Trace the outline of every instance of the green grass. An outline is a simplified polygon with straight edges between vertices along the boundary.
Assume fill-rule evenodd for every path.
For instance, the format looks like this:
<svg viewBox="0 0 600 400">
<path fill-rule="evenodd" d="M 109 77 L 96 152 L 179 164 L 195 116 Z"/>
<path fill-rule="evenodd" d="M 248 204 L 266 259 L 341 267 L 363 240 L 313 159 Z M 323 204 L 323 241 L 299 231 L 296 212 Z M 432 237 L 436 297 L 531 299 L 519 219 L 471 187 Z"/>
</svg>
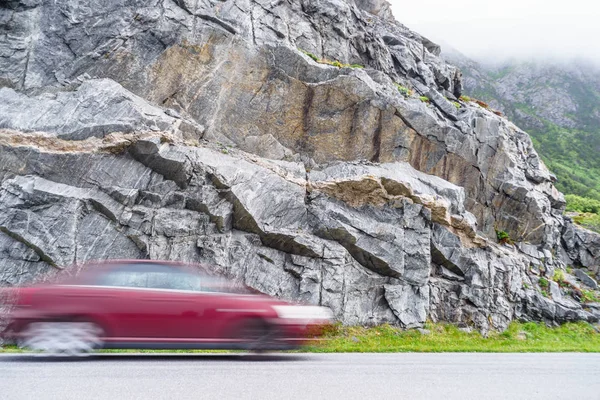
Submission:
<svg viewBox="0 0 600 400">
<path fill-rule="evenodd" d="M 580 214 L 574 217 L 573 216 L 573 221 L 577 224 L 586 228 L 593 231 L 600 233 L 600 214 L 584 213 L 585 214 Z"/>
<path fill-rule="evenodd" d="M 0 347 L 0 353 L 19 353 L 23 352 L 23 351 L 15 346 L 11 345 L 10 346 L 6 346 Z"/>
<path fill-rule="evenodd" d="M 312 59 L 317 62 L 319 61 L 319 58 L 315 55 L 314 54 L 304 50 L 300 49 L 300 51 L 304 53 L 306 55 Z"/>
<path fill-rule="evenodd" d="M 523 323 L 513 322 L 504 333 L 492 332 L 485 338 L 478 332 L 465 332 L 450 324 L 426 324 L 425 328 L 431 331 L 427 335 L 415 330 L 405 330 L 387 325 L 369 328 L 361 327 L 345 327 L 338 325 L 332 326 L 325 335 L 323 341 L 299 350 L 301 352 L 325 353 L 362 352 L 378 353 L 383 352 L 500 352 L 504 353 L 521 352 L 600 352 L 600 336 L 591 325 L 582 322 L 565 324 L 556 328 L 551 328 L 539 323 Z M 118 353 L 234 353 L 229 351 L 143 350 L 104 350 L 101 352 Z M 6 353 L 17 353 L 22 351 L 12 345 L 0 350 Z"/>
<path fill-rule="evenodd" d="M 582 298 L 584 302 L 598 302 L 600 301 L 600 297 L 593 291 L 591 290 L 584 290 L 586 289 L 582 290 Z"/>
<path fill-rule="evenodd" d="M 325 344 L 307 348 L 312 352 L 600 352 L 600 336 L 591 325 L 584 323 L 569 323 L 556 328 L 549 328 L 542 324 L 513 322 L 504 333 L 492 332 L 487 338 L 476 332 L 467 333 L 450 324 L 427 324 L 426 328 L 430 330 L 430 334 L 424 335 L 417 331 L 405 331 L 386 325 L 372 328 L 352 327 L 338 327 L 326 336 L 327 340 Z"/>
</svg>

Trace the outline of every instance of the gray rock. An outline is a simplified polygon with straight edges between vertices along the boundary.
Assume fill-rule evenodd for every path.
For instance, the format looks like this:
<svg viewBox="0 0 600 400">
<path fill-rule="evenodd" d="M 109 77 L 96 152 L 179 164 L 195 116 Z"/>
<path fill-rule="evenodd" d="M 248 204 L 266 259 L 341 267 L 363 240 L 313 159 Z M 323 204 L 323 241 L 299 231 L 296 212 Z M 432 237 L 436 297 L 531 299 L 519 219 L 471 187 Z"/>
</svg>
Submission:
<svg viewBox="0 0 600 400">
<path fill-rule="evenodd" d="M 403 327 L 411 328 L 420 326 L 426 322 L 427 314 L 427 310 L 429 302 L 429 288 L 426 286 L 419 288 L 407 285 L 385 285 L 385 297 Z"/>
<path fill-rule="evenodd" d="M 581 269 L 575 269 L 574 272 L 575 276 L 579 279 L 580 279 L 583 284 L 595 290 L 598 288 L 598 283 L 584 271 Z"/>
<path fill-rule="evenodd" d="M 559 286 L 556 282 L 550 280 L 549 285 L 549 291 L 551 296 L 553 300 L 558 301 L 562 300 L 562 293 Z"/>
<path fill-rule="evenodd" d="M 112 80 L 102 79 L 85 81 L 74 91 L 59 92 L 52 94 L 48 93 L 38 96 L 28 96 L 8 88 L 0 88 L 0 96 L 3 100 L 0 104 L 0 128 L 7 128 L 27 132 L 51 132 L 64 139 L 81 140 L 90 137 L 102 137 L 113 132 L 156 131 L 177 131 L 182 122 L 181 118 L 173 118 L 157 107 L 151 105 L 139 97 L 134 95 Z M 197 127 L 196 137 L 202 137 L 201 127 Z"/>
<path fill-rule="evenodd" d="M 563 254 L 566 262 L 572 265 L 579 265 L 590 268 L 600 265 L 600 234 L 585 229 L 576 225 L 567 219 L 562 234 L 562 242 Z"/>
<path fill-rule="evenodd" d="M 59 273 L 58 268 L 87 260 L 107 257 L 167 259 L 210 263 L 219 271 L 271 295 L 328 305 L 344 323 L 361 324 L 392 323 L 407 327 L 420 327 L 428 316 L 457 322 L 474 321 L 481 329 L 491 329 L 488 316 L 492 317 L 493 327 L 502 329 L 512 318 L 511 303 L 518 300 L 520 263 L 489 263 L 490 251 L 475 247 L 453 262 L 465 270 L 458 282 L 445 279 L 439 282 L 431 278 L 432 252 L 431 243 L 439 243 L 445 230 L 461 231 L 455 226 L 432 223 L 435 202 L 421 201 L 428 196 L 443 204 L 450 204 L 442 194 L 455 200 L 447 213 L 462 211 L 459 188 L 419 173 L 393 175 L 391 167 L 354 163 L 306 175 L 301 164 L 266 160 L 237 150 L 223 155 L 218 146 L 188 147 L 163 143 L 157 138 L 142 138 L 130 146 L 129 153 L 122 155 L 81 152 L 46 152 L 42 146 L 36 149 L 37 157 L 22 157 L 32 151 L 22 147 L 6 148 L 1 175 L 14 177 L 5 179 L 0 194 L 0 225 L 12 235 L 3 240 L 16 249 L 14 255 L 3 259 L 4 275 L 12 277 L 6 284 L 18 284 Z M 384 203 L 372 196 L 373 203 L 356 203 L 360 185 L 340 196 L 329 190 L 335 182 L 346 182 L 369 173 L 387 193 Z M 459 285 L 461 294 L 452 310 L 442 311 L 456 289 L 450 288 L 449 283 Z M 461 241 L 475 240 L 466 234 L 461 239 L 452 232 L 448 248 L 462 249 Z M 411 188 L 404 198 L 391 189 L 394 185 Z M 118 244 L 119 252 L 106 253 L 107 241 Z M 25 266 L 36 274 L 16 275 L 17 269 Z M 495 286 L 511 288 L 509 292 L 497 292 Z M 38 222 L 22 225 L 24 218 Z M 110 173 L 116 167 L 122 174 Z"/>
<path fill-rule="evenodd" d="M 439 271 L 440 269 L 440 276 L 446 279 L 453 281 L 464 281 L 464 277 L 454 273 L 449 270 L 443 266 L 440 266 Z"/>
<path fill-rule="evenodd" d="M 269 134 L 268 135 L 258 136 L 250 136 L 246 137 L 240 147 L 245 151 L 255 154 L 262 157 L 270 159 L 281 160 L 292 157 L 293 155 L 292 151 L 282 146 L 273 135 Z"/>
<path fill-rule="evenodd" d="M 566 282 L 572 287 L 576 289 L 581 290 L 579 283 L 574 276 L 567 273 L 565 273 L 565 282 Z"/>
<path fill-rule="evenodd" d="M 439 58 L 440 47 L 393 20 L 386 2 L 368 1 L 275 2 L 269 3 L 231 1 L 224 4 L 179 2 L 141 7 L 133 0 L 120 3 L 108 2 L 100 7 L 74 5 L 60 7 L 49 1 L 3 11 L 17 35 L 7 35 L 6 47 L 14 60 L 0 57 L 1 80 L 14 89 L 56 92 L 62 84 L 69 88 L 79 85 L 80 77 L 109 78 L 156 106 L 166 107 L 185 115 L 191 138 L 198 138 L 206 126 L 206 137 L 230 142 L 270 158 L 287 157 L 286 149 L 324 163 L 333 160 L 407 161 L 416 169 L 439 176 L 466 189 L 466 208 L 477 218 L 479 230 L 493 238 L 495 227 L 506 231 L 515 239 L 553 247 L 559 238 L 555 230 L 560 224 L 551 212 L 564 206 L 564 200 L 552 188 L 550 175 L 538 158 L 527 135 L 511 124 L 489 112 L 465 104 L 460 113 L 445 97 L 458 98 L 461 88 L 460 72 Z M 434 101 L 428 107 L 417 99 L 401 97 L 392 82 L 413 86 Z M 313 62 L 297 49 L 312 52 L 319 57 L 367 66 L 365 70 L 331 66 Z M 163 117 L 137 124 L 125 124 L 127 129 L 153 129 L 164 124 Z M 524 200 L 512 198 L 501 186 L 511 181 L 512 192 L 520 188 L 530 194 Z M 52 129 L 53 124 L 29 127 L 22 120 L 11 127 Z M 77 21 L 87 20 L 94 28 L 86 31 Z M 102 136 L 111 122 L 99 119 L 108 125 L 93 134 Z M 490 212 L 490 203 L 495 203 L 498 212 Z M 49 44 L 39 38 L 48 37 Z"/>
<path fill-rule="evenodd" d="M 389 323 L 409 328 L 422 326 L 427 319 L 473 325 L 483 332 L 505 329 L 513 318 L 559 322 L 591 317 L 567 296 L 551 300 L 523 287 L 532 264 L 550 274 L 566 259 L 573 265 L 598 266 L 598 237 L 577 229 L 562 217 L 564 198 L 553 186 L 553 177 L 539 159 L 527 134 L 497 115 L 474 104 L 462 102 L 460 111 L 452 103 L 462 94 L 461 72 L 441 60 L 439 46 L 393 20 L 387 2 L 376 0 L 337 0 L 282 2 L 248 0 L 148 3 L 137 0 L 109 1 L 91 5 L 73 1 L 12 1 L 0 7 L 0 128 L 0 173 L 0 284 L 18 285 L 70 272 L 73 264 L 103 258 L 148 258 L 210 263 L 218 271 L 270 295 L 328 306 L 343 323 L 368 325 Z M 497 246 L 495 229 L 506 231 L 519 246 Z M 399 93 L 397 83 L 432 99 L 427 105 L 415 95 Z M 321 59 L 340 61 L 332 66 Z M 362 69 L 340 64 L 362 64 Z"/>
</svg>

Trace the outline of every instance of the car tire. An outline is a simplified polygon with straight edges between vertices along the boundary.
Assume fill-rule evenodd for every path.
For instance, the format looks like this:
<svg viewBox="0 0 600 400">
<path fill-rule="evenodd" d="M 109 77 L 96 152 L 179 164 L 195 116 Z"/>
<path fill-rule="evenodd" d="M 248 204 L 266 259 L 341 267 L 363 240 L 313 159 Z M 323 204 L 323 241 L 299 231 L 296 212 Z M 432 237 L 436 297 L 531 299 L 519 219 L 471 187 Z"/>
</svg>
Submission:
<svg viewBox="0 0 600 400">
<path fill-rule="evenodd" d="M 275 330 L 265 322 L 257 318 L 242 321 L 238 326 L 236 333 L 237 338 L 243 340 L 246 344 L 245 349 L 254 353 L 263 353 L 273 349 L 273 343 L 275 336 Z"/>
<path fill-rule="evenodd" d="M 103 346 L 102 338 L 104 335 L 103 330 L 98 324 L 88 321 L 42 321 L 29 323 L 22 332 L 19 342 L 19 347 L 24 348 L 42 355 L 51 356 L 81 357 L 86 356 Z"/>
</svg>

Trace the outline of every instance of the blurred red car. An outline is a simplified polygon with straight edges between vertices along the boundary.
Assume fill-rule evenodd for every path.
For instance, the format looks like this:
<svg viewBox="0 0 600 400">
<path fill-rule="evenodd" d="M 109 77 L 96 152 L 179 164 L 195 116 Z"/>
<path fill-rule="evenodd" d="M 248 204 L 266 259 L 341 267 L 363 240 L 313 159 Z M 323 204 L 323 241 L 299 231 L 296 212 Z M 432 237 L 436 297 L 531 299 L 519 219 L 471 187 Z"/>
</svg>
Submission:
<svg viewBox="0 0 600 400">
<path fill-rule="evenodd" d="M 115 261 L 90 265 L 78 276 L 60 282 L 10 290 L 15 298 L 8 325 L 1 334 L 4 339 L 35 351 L 73 355 L 88 353 L 98 348 L 141 349 L 219 349 L 278 350 L 298 348 L 310 336 L 318 335 L 322 327 L 331 322 L 332 314 L 329 308 L 291 304 L 262 295 L 251 294 L 221 277 L 212 275 L 205 271 L 175 263 L 140 260 L 136 261 Z"/>
</svg>

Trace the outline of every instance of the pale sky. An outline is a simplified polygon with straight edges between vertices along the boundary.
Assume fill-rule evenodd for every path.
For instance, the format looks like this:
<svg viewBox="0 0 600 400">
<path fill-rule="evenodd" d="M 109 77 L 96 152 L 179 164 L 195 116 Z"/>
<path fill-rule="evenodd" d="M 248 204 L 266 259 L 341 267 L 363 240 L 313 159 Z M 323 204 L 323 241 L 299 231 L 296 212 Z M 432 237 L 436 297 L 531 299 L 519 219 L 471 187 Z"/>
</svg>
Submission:
<svg viewBox="0 0 600 400">
<path fill-rule="evenodd" d="M 512 57 L 525 58 L 553 58 L 564 59 L 580 57 L 600 62 L 600 0 L 500 0 L 496 1 L 484 0 L 388 0 L 392 5 L 393 13 L 397 20 L 417 32 L 437 42 L 446 42 L 464 54 L 480 61 L 493 58 L 499 60 Z"/>
</svg>

